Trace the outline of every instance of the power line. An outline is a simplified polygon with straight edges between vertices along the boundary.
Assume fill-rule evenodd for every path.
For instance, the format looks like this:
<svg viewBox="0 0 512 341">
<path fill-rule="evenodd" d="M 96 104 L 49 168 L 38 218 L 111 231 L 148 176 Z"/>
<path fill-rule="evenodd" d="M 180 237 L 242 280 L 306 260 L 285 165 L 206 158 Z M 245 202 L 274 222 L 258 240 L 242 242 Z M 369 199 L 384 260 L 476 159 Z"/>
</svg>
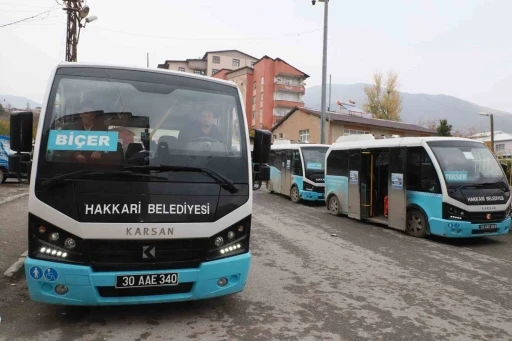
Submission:
<svg viewBox="0 0 512 341">
<path fill-rule="evenodd" d="M 145 37 L 154 38 L 173 40 L 190 41 L 240 41 L 259 40 L 263 40 L 281 38 L 311 33 L 322 31 L 322 29 L 313 30 L 294 33 L 278 36 L 257 37 L 249 38 L 183 38 L 163 36 L 148 35 L 144 34 L 137 33 L 118 30 L 96 26 L 93 28 L 97 29 L 115 32 L 129 35 Z"/>
<path fill-rule="evenodd" d="M 6 3 L 0 2 L 0 5 L 13 6 L 27 7 L 40 8 L 48 8 L 48 6 L 44 6 L 30 5 L 21 4 L 13 3 Z"/>
<path fill-rule="evenodd" d="M 19 20 L 7 24 L 1 25 L 0 24 L 0 28 L 16 24 L 17 23 L 18 23 L 29 20 L 30 19 L 37 17 L 46 13 L 52 12 L 53 11 L 57 9 L 51 9 L 46 11 L 45 11 L 35 15 Z"/>
</svg>

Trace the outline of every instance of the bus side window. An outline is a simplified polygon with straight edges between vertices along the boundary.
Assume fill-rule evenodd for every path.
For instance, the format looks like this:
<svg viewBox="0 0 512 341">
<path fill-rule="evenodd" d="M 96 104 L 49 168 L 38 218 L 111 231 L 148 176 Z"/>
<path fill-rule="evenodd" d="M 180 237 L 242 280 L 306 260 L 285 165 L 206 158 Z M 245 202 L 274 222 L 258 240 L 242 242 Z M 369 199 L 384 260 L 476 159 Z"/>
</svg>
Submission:
<svg viewBox="0 0 512 341">
<path fill-rule="evenodd" d="M 348 176 L 348 151 L 335 150 L 330 153 L 328 157 L 327 164 L 327 175 L 344 176 Z"/>
<path fill-rule="evenodd" d="M 281 151 L 276 151 L 275 161 L 274 162 L 274 166 L 279 170 L 281 170 L 283 158 L 283 152 Z"/>
<path fill-rule="evenodd" d="M 430 166 L 434 169 L 431 160 L 423 147 L 415 147 L 411 148 L 408 148 L 407 163 L 407 189 L 417 191 L 423 192 L 440 193 L 440 185 L 435 171 L 431 172 L 425 172 L 425 165 Z"/>
<path fill-rule="evenodd" d="M 298 150 L 294 150 L 293 153 L 293 175 L 297 175 L 302 176 L 303 174 L 302 169 L 302 165 L 300 151 Z"/>
<path fill-rule="evenodd" d="M 272 150 L 271 150 L 270 154 L 269 161 L 268 165 L 271 166 L 272 166 L 276 167 L 275 163 L 276 155 L 276 151 Z"/>
</svg>

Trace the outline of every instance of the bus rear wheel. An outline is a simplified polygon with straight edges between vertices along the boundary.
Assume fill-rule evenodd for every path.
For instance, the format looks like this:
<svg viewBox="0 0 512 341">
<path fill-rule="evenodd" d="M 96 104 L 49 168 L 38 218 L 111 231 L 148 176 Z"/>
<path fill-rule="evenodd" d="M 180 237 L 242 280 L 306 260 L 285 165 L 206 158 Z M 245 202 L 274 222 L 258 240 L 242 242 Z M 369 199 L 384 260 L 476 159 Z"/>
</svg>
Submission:
<svg viewBox="0 0 512 341">
<path fill-rule="evenodd" d="M 336 216 L 340 214 L 340 203 L 338 198 L 336 195 L 332 195 L 329 199 L 328 204 L 328 209 L 331 215 L 336 215 Z"/>
<path fill-rule="evenodd" d="M 420 238 L 424 238 L 427 234 L 427 223 L 424 214 L 418 210 L 412 209 L 407 212 L 407 220 L 406 233 L 412 236 Z"/>
<path fill-rule="evenodd" d="M 300 201 L 300 195 L 297 187 L 295 186 L 294 185 L 291 189 L 290 193 L 290 197 L 292 201 L 292 202 L 297 203 Z"/>
</svg>

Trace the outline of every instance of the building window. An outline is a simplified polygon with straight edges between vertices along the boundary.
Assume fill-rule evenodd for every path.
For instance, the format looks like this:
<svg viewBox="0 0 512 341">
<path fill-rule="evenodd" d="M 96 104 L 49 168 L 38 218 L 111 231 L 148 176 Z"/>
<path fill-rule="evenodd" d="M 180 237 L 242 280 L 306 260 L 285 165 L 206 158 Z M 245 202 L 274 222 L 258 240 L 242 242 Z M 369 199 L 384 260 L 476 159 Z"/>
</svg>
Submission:
<svg viewBox="0 0 512 341">
<path fill-rule="evenodd" d="M 261 84 L 264 85 L 265 83 L 264 82 L 264 78 L 262 75 L 261 80 Z"/>
<path fill-rule="evenodd" d="M 283 137 L 283 133 L 280 133 L 279 136 L 280 139 L 284 138 Z"/>
<path fill-rule="evenodd" d="M 217 69 L 212 69 L 212 75 L 216 74 L 219 70 Z"/>
<path fill-rule="evenodd" d="M 262 121 L 263 114 L 263 110 L 261 107 L 260 109 L 260 121 Z"/>
<path fill-rule="evenodd" d="M 255 119 L 255 111 L 252 111 L 252 119 Z"/>
<path fill-rule="evenodd" d="M 184 67 L 180 67 L 179 66 L 178 71 L 183 72 L 185 72 L 185 68 Z"/>
<path fill-rule="evenodd" d="M 344 136 L 352 135 L 363 134 L 368 134 L 371 132 L 367 131 L 358 130 L 350 129 L 344 129 Z"/>
<path fill-rule="evenodd" d="M 254 81 L 253 84 L 253 89 L 256 89 L 256 81 Z"/>
<path fill-rule="evenodd" d="M 238 59 L 233 59 L 232 66 L 237 67 L 241 66 L 240 65 L 240 60 Z"/>
<path fill-rule="evenodd" d="M 202 70 L 194 69 L 194 74 L 198 74 L 203 75 L 206 73 Z"/>
<path fill-rule="evenodd" d="M 300 130 L 299 133 L 300 142 L 309 142 L 309 129 L 305 129 L 307 130 Z"/>
<path fill-rule="evenodd" d="M 496 146 L 495 150 L 497 151 L 501 151 L 505 150 L 505 144 L 496 144 Z"/>
<path fill-rule="evenodd" d="M 251 67 L 253 68 L 255 64 L 255 62 L 251 62 Z"/>
<path fill-rule="evenodd" d="M 213 63 L 218 64 L 220 64 L 220 56 L 213 56 Z"/>
<path fill-rule="evenodd" d="M 255 104 L 256 102 L 256 96 L 253 96 L 252 100 L 252 104 Z"/>
</svg>

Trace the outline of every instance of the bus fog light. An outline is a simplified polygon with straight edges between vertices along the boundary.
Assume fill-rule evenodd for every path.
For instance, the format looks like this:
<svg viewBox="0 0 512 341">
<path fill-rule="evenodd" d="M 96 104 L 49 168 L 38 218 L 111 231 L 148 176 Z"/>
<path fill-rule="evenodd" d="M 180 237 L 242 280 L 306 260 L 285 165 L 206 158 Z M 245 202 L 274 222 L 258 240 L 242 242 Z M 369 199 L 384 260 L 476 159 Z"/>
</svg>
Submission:
<svg viewBox="0 0 512 341">
<path fill-rule="evenodd" d="M 215 245 L 218 247 L 220 247 L 224 242 L 223 238 L 219 236 L 219 238 L 218 236 L 215 240 Z"/>
<path fill-rule="evenodd" d="M 67 249 L 72 249 L 76 247 L 76 242 L 75 240 L 71 238 L 68 238 L 66 239 L 64 244 Z"/>
<path fill-rule="evenodd" d="M 228 278 L 223 278 L 225 277 L 221 278 L 217 281 L 217 284 L 221 287 L 225 287 L 223 286 L 227 285 L 228 280 L 226 279 Z"/>
<path fill-rule="evenodd" d="M 53 241 L 57 241 L 59 238 L 59 233 L 54 232 L 54 234 L 53 232 L 50 236 L 50 240 Z"/>
<path fill-rule="evenodd" d="M 68 291 L 68 287 L 65 285 L 57 285 L 55 288 L 55 292 L 60 295 L 63 295 L 67 293 Z"/>
</svg>

